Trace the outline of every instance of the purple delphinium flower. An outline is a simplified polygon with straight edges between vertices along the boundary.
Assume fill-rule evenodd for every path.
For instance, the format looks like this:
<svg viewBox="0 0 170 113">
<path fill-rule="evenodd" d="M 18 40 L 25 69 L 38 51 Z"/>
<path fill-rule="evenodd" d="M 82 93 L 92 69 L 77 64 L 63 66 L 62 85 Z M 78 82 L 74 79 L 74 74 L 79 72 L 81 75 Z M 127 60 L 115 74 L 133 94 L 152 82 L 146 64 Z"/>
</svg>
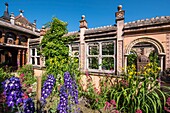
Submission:
<svg viewBox="0 0 170 113">
<path fill-rule="evenodd" d="M 28 98 L 23 101 L 24 103 L 23 102 L 24 113 L 34 113 L 35 112 L 35 108 L 33 100 L 30 98 Z"/>
<path fill-rule="evenodd" d="M 60 113 L 64 113 L 71 112 L 72 108 L 72 107 L 74 104 L 78 104 L 78 92 L 77 88 L 79 87 L 77 87 L 75 79 L 72 78 L 69 72 L 65 72 L 64 75 L 64 84 L 60 89 L 60 101 L 58 105 L 57 109 L 59 112 Z"/>
<path fill-rule="evenodd" d="M 73 89 L 73 93 L 72 97 L 76 105 L 77 103 L 78 105 L 78 87 L 75 80 L 72 81 Z"/>
<path fill-rule="evenodd" d="M 59 94 L 60 98 L 60 101 L 57 108 L 59 111 L 59 113 L 67 113 L 68 107 L 68 93 L 67 95 L 66 90 L 64 86 L 65 85 L 61 86 L 60 91 L 60 96 Z"/>
<path fill-rule="evenodd" d="M 42 104 L 46 103 L 46 100 L 45 100 L 51 93 L 53 88 L 56 81 L 56 80 L 53 75 L 48 75 L 47 80 L 44 82 L 41 95 L 41 100 Z"/>
<path fill-rule="evenodd" d="M 23 102 L 22 95 L 23 97 L 23 93 L 21 88 L 20 79 L 16 77 L 12 76 L 14 77 L 12 77 L 8 79 L 3 82 L 2 83 L 2 87 L 3 85 L 4 92 L 3 92 L 5 96 L 7 104 L 9 107 L 15 107 L 13 106 L 18 105 Z"/>
</svg>

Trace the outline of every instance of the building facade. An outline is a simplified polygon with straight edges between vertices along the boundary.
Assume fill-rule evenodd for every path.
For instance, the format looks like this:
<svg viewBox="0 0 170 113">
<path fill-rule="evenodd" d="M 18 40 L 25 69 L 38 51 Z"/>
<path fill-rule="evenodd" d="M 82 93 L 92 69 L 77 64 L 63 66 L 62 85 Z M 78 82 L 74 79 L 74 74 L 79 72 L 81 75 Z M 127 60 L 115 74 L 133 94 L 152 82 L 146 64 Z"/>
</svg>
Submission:
<svg viewBox="0 0 170 113">
<path fill-rule="evenodd" d="M 132 50 L 136 52 L 138 57 L 143 58 L 140 53 L 142 49 L 144 55 L 147 59 L 151 53 L 157 53 L 159 60 L 159 66 L 161 67 L 161 71 L 166 70 L 164 69 L 170 68 L 170 16 L 165 16 L 157 17 L 149 19 L 141 20 L 125 23 L 124 20 L 125 16 L 125 12 L 120 4 L 120 6 L 118 6 L 118 10 L 115 14 L 115 24 L 109 26 L 105 26 L 96 28 L 92 28 L 88 29 L 87 22 L 84 15 L 80 21 L 80 30 L 75 32 L 71 32 L 66 35 L 78 35 L 77 39 L 70 47 L 73 53 L 75 51 L 80 53 L 78 55 L 80 63 L 80 68 L 83 73 L 87 71 L 93 73 L 112 73 L 118 75 L 122 72 L 122 67 L 126 71 L 128 59 L 128 55 L 131 54 Z M 144 61 L 144 59 L 140 59 L 139 61 Z M 74 48 L 77 47 L 77 49 Z"/>
<path fill-rule="evenodd" d="M 24 17 L 23 12 L 24 11 L 20 10 L 20 14 L 18 16 L 14 16 L 14 14 L 13 13 L 9 14 L 8 8 L 8 4 L 6 2 L 5 4 L 6 8 L 3 15 L 0 18 L 0 67 L 2 68 L 6 68 L 8 67 L 12 70 L 10 71 L 15 71 L 24 65 L 27 64 L 31 63 L 32 64 L 36 64 L 34 63 L 40 64 L 37 57 L 36 50 L 30 48 L 34 48 L 34 43 L 32 43 L 32 40 L 35 40 L 39 39 L 40 35 L 40 33 L 36 28 L 36 21 L 35 21 L 32 23 L 31 23 Z M 37 58 L 35 61 L 34 58 Z"/>
<path fill-rule="evenodd" d="M 66 36 L 74 35 L 77 36 L 74 43 L 70 44 L 69 47 L 72 54 L 69 54 L 79 59 L 79 67 L 81 71 L 85 73 L 87 71 L 91 73 L 102 73 L 100 74 L 110 73 L 118 75 L 122 72 L 122 68 L 126 70 L 128 59 L 128 55 L 134 50 L 139 57 L 142 49 L 145 56 L 149 57 L 150 53 L 153 52 L 157 53 L 159 57 L 159 64 L 162 71 L 170 67 L 170 16 L 155 17 L 155 18 L 140 20 L 135 21 L 126 23 L 124 21 L 125 16 L 125 12 L 120 4 L 120 6 L 118 6 L 118 10 L 115 14 L 115 24 L 96 28 L 88 28 L 88 25 L 84 15 L 79 22 L 80 22 L 79 30 L 74 32 L 69 32 Z M 35 69 L 40 68 L 44 65 L 44 61 L 38 52 L 38 46 L 46 31 L 43 27 L 40 31 L 36 29 L 36 22 L 30 23 L 23 15 L 23 11 L 20 11 L 19 15 L 15 17 L 12 12 L 9 16 L 8 8 L 8 4 L 6 4 L 6 9 L 3 15 L 0 19 L 0 63 L 1 67 L 10 66 L 16 69 L 26 64 L 32 64 Z"/>
</svg>

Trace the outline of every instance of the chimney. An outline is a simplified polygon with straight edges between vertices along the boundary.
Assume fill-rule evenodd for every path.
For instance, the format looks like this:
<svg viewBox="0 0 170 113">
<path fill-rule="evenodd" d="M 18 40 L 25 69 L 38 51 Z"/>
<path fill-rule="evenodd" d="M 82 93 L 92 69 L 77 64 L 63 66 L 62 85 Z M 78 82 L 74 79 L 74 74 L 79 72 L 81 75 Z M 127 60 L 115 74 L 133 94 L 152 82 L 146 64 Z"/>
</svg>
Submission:
<svg viewBox="0 0 170 113">
<path fill-rule="evenodd" d="M 14 13 L 11 13 L 10 18 L 11 25 L 12 23 L 14 25 L 15 24 L 15 20 Z"/>
</svg>

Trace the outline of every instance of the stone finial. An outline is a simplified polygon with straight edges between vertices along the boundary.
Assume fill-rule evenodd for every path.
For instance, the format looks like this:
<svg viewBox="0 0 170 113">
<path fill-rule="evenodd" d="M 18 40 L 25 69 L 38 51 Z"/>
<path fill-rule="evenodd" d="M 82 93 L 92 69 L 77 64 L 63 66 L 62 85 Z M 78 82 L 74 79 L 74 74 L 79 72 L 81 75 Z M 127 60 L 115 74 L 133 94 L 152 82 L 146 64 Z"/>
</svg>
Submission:
<svg viewBox="0 0 170 113">
<path fill-rule="evenodd" d="M 36 28 L 36 20 L 34 20 L 33 24 Z"/>
<path fill-rule="evenodd" d="M 34 20 L 35 25 L 36 23 L 36 21 L 38 20 Z"/>
<path fill-rule="evenodd" d="M 82 20 L 85 20 L 85 15 L 82 15 L 81 19 L 82 17 Z"/>
<path fill-rule="evenodd" d="M 118 7 L 118 11 L 122 11 L 122 5 L 119 5 Z"/>
<path fill-rule="evenodd" d="M 122 10 L 122 5 L 119 5 L 118 8 L 118 10 L 115 14 L 116 18 L 116 22 L 119 20 L 124 20 L 124 16 L 125 12 L 126 11 Z"/>
<path fill-rule="evenodd" d="M 80 26 L 78 27 L 82 28 L 86 28 L 87 30 L 87 21 L 85 19 L 85 15 L 82 15 L 81 18 L 82 19 L 78 22 L 80 22 Z"/>
<path fill-rule="evenodd" d="M 7 2 L 5 4 L 6 8 L 6 12 L 8 12 L 8 6 L 9 6 Z"/>
<path fill-rule="evenodd" d="M 19 10 L 21 16 L 23 16 L 24 10 Z"/>
<path fill-rule="evenodd" d="M 47 28 L 46 30 L 45 26 L 42 26 L 41 30 L 40 28 L 40 36 L 44 36 L 46 34 Z"/>
</svg>

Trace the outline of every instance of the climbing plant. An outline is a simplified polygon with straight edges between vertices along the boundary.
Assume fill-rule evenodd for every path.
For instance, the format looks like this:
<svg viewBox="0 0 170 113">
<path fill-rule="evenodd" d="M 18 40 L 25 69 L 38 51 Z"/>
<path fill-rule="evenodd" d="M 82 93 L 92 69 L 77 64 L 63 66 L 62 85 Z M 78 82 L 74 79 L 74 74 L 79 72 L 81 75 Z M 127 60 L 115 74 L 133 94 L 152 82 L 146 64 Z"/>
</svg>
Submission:
<svg viewBox="0 0 170 113">
<path fill-rule="evenodd" d="M 65 33 L 66 35 L 68 31 L 67 28 L 67 23 L 60 20 L 55 17 L 52 20 L 52 22 L 49 22 L 46 27 L 47 31 L 41 42 L 40 47 L 42 48 L 40 53 L 41 53 L 42 56 L 45 57 L 46 72 L 49 74 L 53 74 L 55 77 L 60 79 L 60 78 L 68 69 L 68 65 L 71 58 L 69 56 L 69 50 L 68 45 L 74 38 L 74 36 L 65 36 Z"/>
</svg>

